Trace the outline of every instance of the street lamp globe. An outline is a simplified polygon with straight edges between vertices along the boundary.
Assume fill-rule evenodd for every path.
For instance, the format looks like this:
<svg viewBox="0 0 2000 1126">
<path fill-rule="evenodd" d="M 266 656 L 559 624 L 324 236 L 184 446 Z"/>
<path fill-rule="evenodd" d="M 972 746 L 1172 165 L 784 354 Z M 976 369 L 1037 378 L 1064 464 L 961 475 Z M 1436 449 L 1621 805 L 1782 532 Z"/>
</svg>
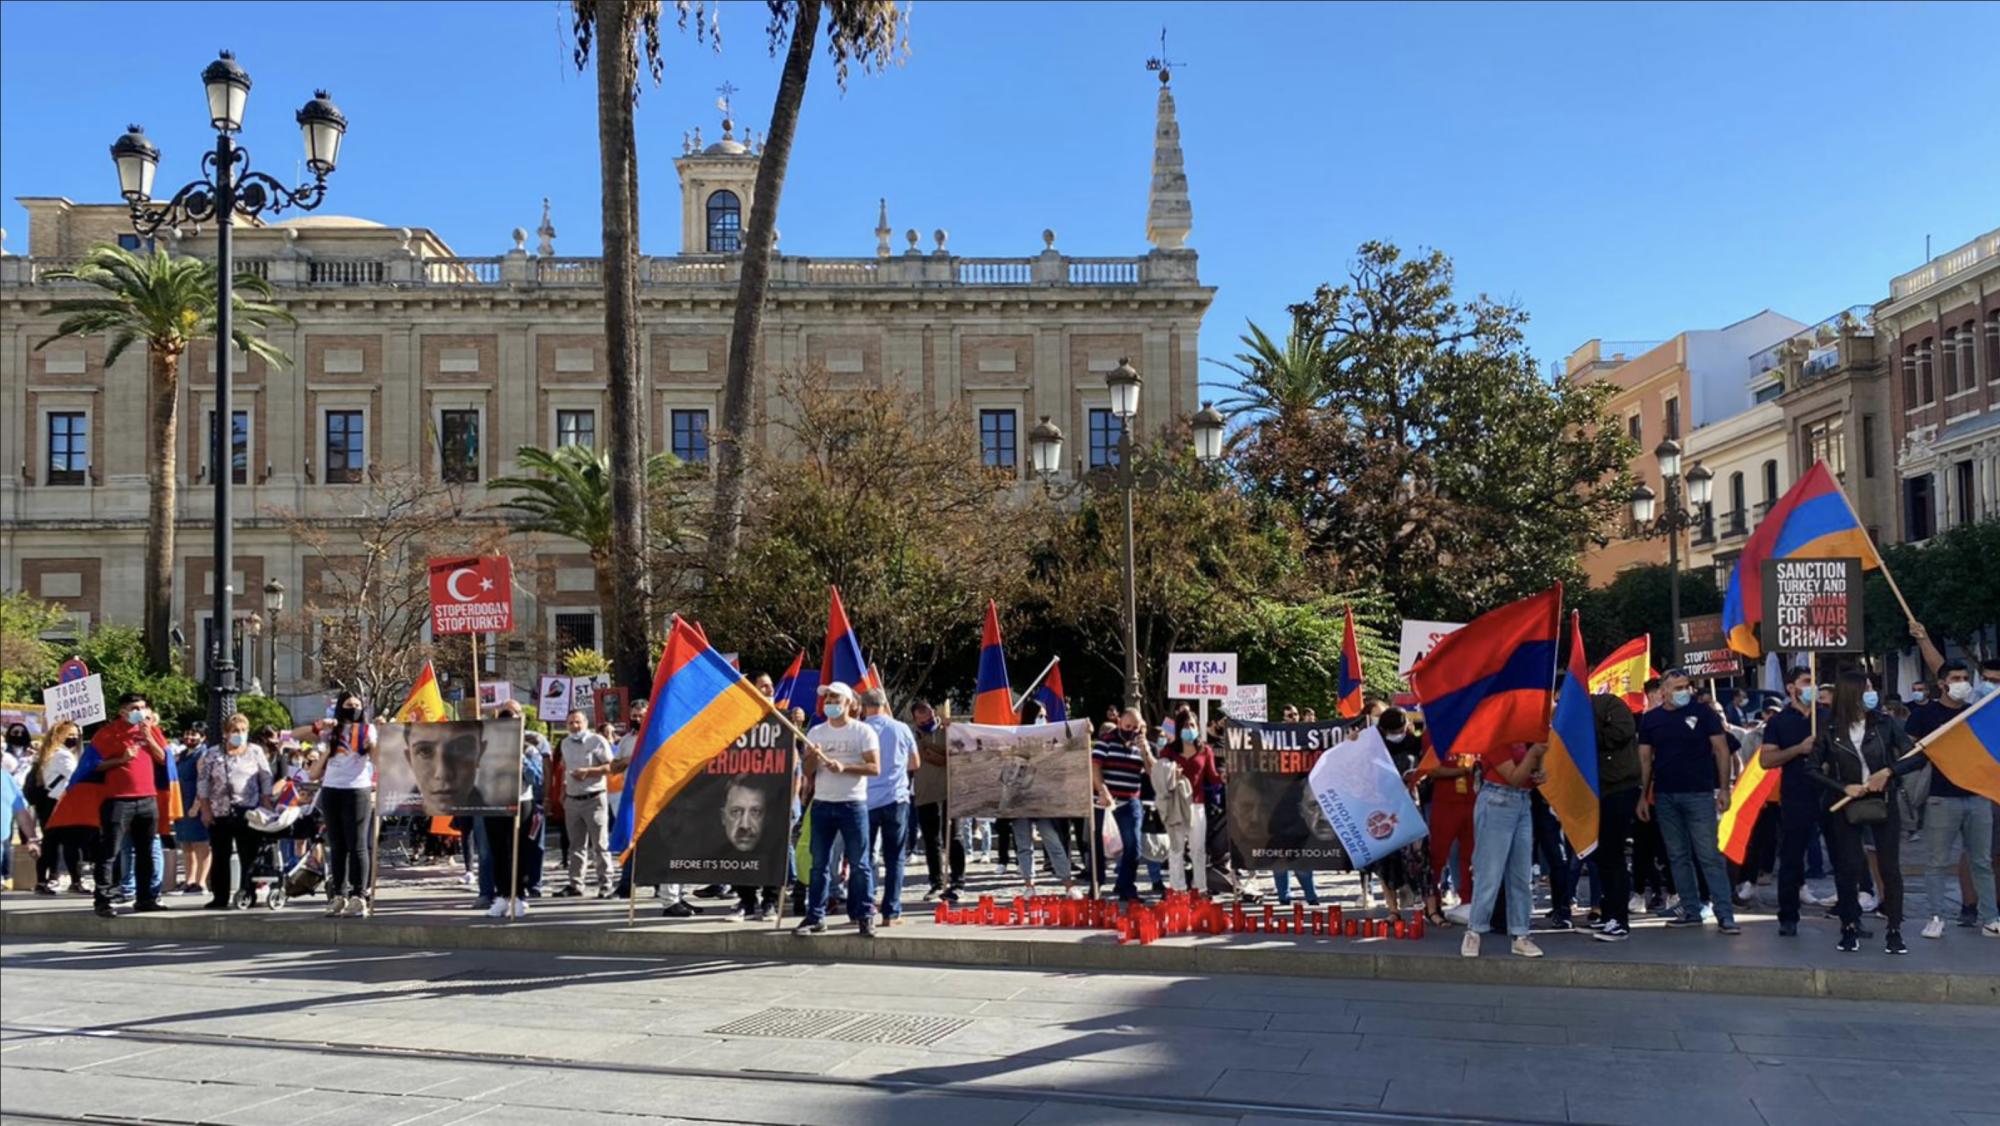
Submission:
<svg viewBox="0 0 2000 1126">
<path fill-rule="evenodd" d="M 221 132 L 236 133 L 242 128 L 247 97 L 251 84 L 249 76 L 235 61 L 232 52 L 223 51 L 217 60 L 208 65 L 202 73 L 212 125 Z"/>
<path fill-rule="evenodd" d="M 1676 440 L 1669 438 L 1663 440 L 1654 452 L 1664 479 L 1671 480 L 1680 476 L 1681 466 L 1681 446 Z"/>
<path fill-rule="evenodd" d="M 348 120 L 331 101 L 326 90 L 316 90 L 314 98 L 297 112 L 296 119 L 301 128 L 306 154 L 306 163 L 316 176 L 323 176 L 334 170 Z"/>
<path fill-rule="evenodd" d="M 1631 492 L 1630 503 L 1632 519 L 1636 525 L 1644 526 L 1652 522 L 1655 509 L 1656 495 L 1650 487 L 1641 483 Z"/>
<path fill-rule="evenodd" d="M 1193 434 L 1196 457 L 1202 463 L 1212 463 L 1220 459 L 1224 431 L 1226 427 L 1226 420 L 1213 406 L 1211 402 L 1204 401 L 1202 409 L 1193 415 L 1190 423 Z"/>
<path fill-rule="evenodd" d="M 1061 470 L 1064 436 L 1059 427 L 1052 423 L 1050 416 L 1043 415 L 1038 425 L 1031 430 L 1029 438 L 1033 468 L 1038 475 L 1045 479 L 1053 479 Z"/>
<path fill-rule="evenodd" d="M 280 580 L 274 578 L 265 583 L 263 603 L 266 612 L 275 615 L 283 611 L 286 588 Z"/>
<path fill-rule="evenodd" d="M 160 151 L 146 136 L 142 126 L 133 123 L 125 133 L 114 142 L 110 151 L 117 169 L 121 198 L 134 203 L 150 199 Z"/>
<path fill-rule="evenodd" d="M 1140 374 L 1131 365 L 1128 358 L 1121 357 L 1117 368 L 1107 375 L 1106 380 L 1110 393 L 1112 414 L 1121 419 L 1130 419 L 1137 414 L 1142 380 Z"/>
<path fill-rule="evenodd" d="M 1709 503 L 1712 495 L 1714 473 L 1704 466 L 1698 465 L 1688 473 L 1686 480 L 1690 503 L 1698 508 Z"/>
</svg>

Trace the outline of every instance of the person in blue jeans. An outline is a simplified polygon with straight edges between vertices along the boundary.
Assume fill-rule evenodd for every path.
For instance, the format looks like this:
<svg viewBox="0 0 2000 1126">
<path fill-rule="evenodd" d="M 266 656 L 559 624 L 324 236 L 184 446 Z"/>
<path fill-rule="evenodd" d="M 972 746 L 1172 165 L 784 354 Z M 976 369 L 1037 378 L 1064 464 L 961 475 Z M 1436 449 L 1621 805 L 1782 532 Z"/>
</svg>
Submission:
<svg viewBox="0 0 2000 1126">
<path fill-rule="evenodd" d="M 880 760 L 880 773 L 865 780 L 871 845 L 879 841 L 884 868 L 879 912 L 885 925 L 895 926 L 901 923 L 903 886 L 911 824 L 911 773 L 920 767 L 914 730 L 889 714 L 887 693 L 882 688 L 871 688 L 861 694 L 862 723 L 876 734 Z"/>
<path fill-rule="evenodd" d="M 1728 808 L 1731 758 L 1720 714 L 1694 702 L 1687 675 L 1680 670 L 1670 670 L 1662 679 L 1663 704 L 1641 717 L 1638 733 L 1642 795 L 1637 815 L 1641 821 L 1657 818 L 1680 901 L 1678 910 L 1667 922 L 1670 927 L 1702 926 L 1701 880 L 1706 882 L 1719 932 L 1728 936 L 1742 933 L 1733 915 L 1727 872 L 1718 846 L 1717 831 L 1719 815 Z"/>
<path fill-rule="evenodd" d="M 824 933 L 830 865 L 834 840 L 840 838 L 849 868 L 847 910 L 863 937 L 874 937 L 873 866 L 869 858 L 867 780 L 881 773 L 880 743 L 875 731 L 852 715 L 856 696 L 847 685 L 836 681 L 818 689 L 826 721 L 808 731 L 804 765 L 813 771 L 814 789 L 810 822 L 812 863 L 805 918 L 793 933 L 803 937 Z"/>
<path fill-rule="evenodd" d="M 119 902 L 133 901 L 136 890 L 136 841 L 128 836 L 119 859 L 120 881 Z M 153 876 L 150 886 L 150 897 L 156 901 L 163 891 L 164 853 L 161 837 L 153 833 L 149 838 Z"/>
<path fill-rule="evenodd" d="M 1289 906 L 1291 902 L 1291 878 L 1296 875 L 1305 903 L 1316 906 L 1319 902 L 1312 871 L 1308 869 L 1278 869 L 1273 872 L 1278 902 L 1279 906 Z"/>
<path fill-rule="evenodd" d="M 1479 790 L 1474 807 L 1473 892 L 1461 953 L 1463 957 L 1477 957 L 1504 885 L 1507 931 L 1511 938 L 1511 952 L 1520 957 L 1539 958 L 1543 953 L 1529 936 L 1533 901 L 1532 876 L 1535 848 L 1532 803 L 1533 787 L 1542 782 L 1542 764 L 1548 745 L 1513 743 L 1490 748 L 1481 755 L 1485 784 Z"/>
<path fill-rule="evenodd" d="M 1143 717 L 1136 707 L 1127 707 L 1120 715 L 1116 731 L 1107 739 L 1096 743 L 1092 750 L 1092 781 L 1099 809 L 1098 830 L 1101 834 L 1103 811 L 1109 811 L 1122 843 L 1114 883 L 1114 895 L 1124 903 L 1142 902 L 1136 880 L 1139 858 L 1139 828 L 1142 816 L 1141 793 L 1142 781 L 1153 765 L 1153 756 L 1146 742 Z"/>
</svg>

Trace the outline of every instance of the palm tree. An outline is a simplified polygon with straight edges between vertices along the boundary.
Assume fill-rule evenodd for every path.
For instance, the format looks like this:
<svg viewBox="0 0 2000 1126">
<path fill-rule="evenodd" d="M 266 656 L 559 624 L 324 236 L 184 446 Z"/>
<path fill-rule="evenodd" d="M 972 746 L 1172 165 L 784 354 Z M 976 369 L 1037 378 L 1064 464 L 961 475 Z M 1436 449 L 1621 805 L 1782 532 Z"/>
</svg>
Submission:
<svg viewBox="0 0 2000 1126">
<path fill-rule="evenodd" d="M 1209 361 L 1237 376 L 1238 393 L 1219 405 L 1230 420 L 1253 415 L 1259 422 L 1291 420 L 1325 405 L 1333 392 L 1340 367 L 1349 359 L 1352 350 L 1345 340 L 1329 345 L 1325 327 L 1312 324 L 1308 317 L 1295 313 L 1292 328 L 1281 345 L 1273 340 L 1255 322 L 1247 322 L 1249 332 L 1239 338 L 1246 350 L 1235 355 L 1235 362 Z"/>
<path fill-rule="evenodd" d="M 748 431 L 777 213 L 822 14 L 826 17 L 829 54 L 834 62 L 837 81 L 844 90 L 850 61 L 858 59 L 865 69 L 875 70 L 908 51 L 903 34 L 905 16 L 891 0 L 775 0 L 771 4 L 770 41 L 773 52 L 790 27 L 791 37 L 758 167 L 749 219 L 742 232 L 742 264 L 729 344 L 720 425 L 711 439 L 715 465 L 715 488 L 709 535 L 710 575 L 726 574 L 735 557 L 745 502 L 745 459 L 738 437 Z"/>
<path fill-rule="evenodd" d="M 145 255 L 110 245 L 97 245 L 74 268 L 51 272 L 50 279 L 80 282 L 103 291 L 103 296 L 58 302 L 50 311 L 62 318 L 53 334 L 36 344 L 37 351 L 61 339 L 111 334 L 103 365 L 108 369 L 135 343 L 145 344 L 148 364 L 149 432 L 149 501 L 142 630 L 147 658 L 159 670 L 173 667 L 171 631 L 175 526 L 179 381 L 182 358 L 193 341 L 213 338 L 216 330 L 217 280 L 215 263 L 203 259 L 171 256 L 162 248 Z M 289 357 L 261 336 L 272 323 L 294 321 L 284 309 L 243 296 L 268 297 L 273 293 L 265 279 L 243 272 L 235 277 L 233 344 L 273 365 L 289 365 Z M 215 472 L 226 472 L 228 456 L 214 456 Z M 218 433 L 227 433 L 228 420 L 218 420 Z"/>
<path fill-rule="evenodd" d="M 627 581 L 617 556 L 619 516 L 612 453 L 579 444 L 550 450 L 533 446 L 520 447 L 516 456 L 523 470 L 534 476 L 510 476 L 493 479 L 490 487 L 514 494 L 499 506 L 503 512 L 519 518 L 518 530 L 560 535 L 582 545 L 592 560 L 595 588 L 601 609 L 618 605 L 617 586 Z M 668 484 L 680 462 L 669 453 L 654 453 L 645 462 L 648 492 L 657 495 Z M 653 530 L 656 535 L 672 535 L 677 523 L 668 512 Z M 642 649 L 648 644 L 643 624 L 636 640 Z M 607 649 L 612 648 L 615 624 L 607 632 Z M 650 679 L 627 683 L 648 684 Z"/>
</svg>

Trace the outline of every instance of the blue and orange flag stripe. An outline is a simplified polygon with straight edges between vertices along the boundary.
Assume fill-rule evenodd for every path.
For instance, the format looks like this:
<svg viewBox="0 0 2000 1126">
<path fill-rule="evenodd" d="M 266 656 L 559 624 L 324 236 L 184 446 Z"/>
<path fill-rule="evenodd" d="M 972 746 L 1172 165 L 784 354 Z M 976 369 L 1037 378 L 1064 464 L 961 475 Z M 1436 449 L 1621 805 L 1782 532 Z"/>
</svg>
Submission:
<svg viewBox="0 0 2000 1126">
<path fill-rule="evenodd" d="M 1759 630 L 1763 620 L 1763 565 L 1767 560 L 1860 557 L 1864 571 L 1882 565 L 1877 550 L 1824 460 L 1815 462 L 1775 505 L 1744 546 L 1744 550 L 1731 573 L 1725 597 L 1722 625 L 1731 648 L 1751 658 L 1764 656 Z"/>
<path fill-rule="evenodd" d="M 1013 725 L 1019 722 L 1012 695 L 1004 657 L 996 604 L 989 599 L 984 621 L 973 704 L 972 718 L 975 723 L 995 725 Z"/>
<path fill-rule="evenodd" d="M 808 709 L 809 714 L 818 715 L 817 688 L 836 682 L 845 683 L 857 693 L 879 685 L 867 662 L 847 616 L 838 586 L 831 588 L 827 631 L 813 707 Z"/>
<path fill-rule="evenodd" d="M 1439 756 L 1446 758 L 1512 742 L 1540 742 L 1547 736 L 1551 717 L 1552 684 L 1556 666 L 1562 590 L 1560 583 L 1551 590 L 1490 611 L 1442 639 L 1409 673 L 1410 685 L 1422 704 L 1428 734 Z"/>
<path fill-rule="evenodd" d="M 1580 629 L 1580 614 L 1572 611 L 1569 661 L 1558 690 L 1550 730 L 1549 749 L 1544 761 L 1546 778 L 1539 789 L 1556 815 L 1572 847 L 1580 857 L 1590 855 L 1598 845 L 1600 825 L 1598 758 L 1594 715 L 1586 682 L 1589 674 Z"/>
<path fill-rule="evenodd" d="M 1066 696 L 1061 677 L 1059 658 L 1057 658 L 1050 669 L 1049 674 L 1035 690 L 1034 696 L 1043 706 L 1045 723 L 1066 723 L 1068 719 Z"/>
<path fill-rule="evenodd" d="M 1350 605 L 1345 612 L 1344 632 L 1337 686 L 1337 705 L 1340 716 L 1351 719 L 1360 716 L 1364 708 L 1363 697 L 1364 675 L 1359 653 L 1353 613 Z"/>
<path fill-rule="evenodd" d="M 770 712 L 770 703 L 687 623 L 674 617 L 653 682 L 644 728 L 635 745 L 612 834 L 611 850 L 623 860 L 650 823 L 713 757 L 727 748 Z"/>
<path fill-rule="evenodd" d="M 1994 693 L 1965 710 L 1950 723 L 1928 736 L 1921 746 L 1931 763 L 1956 785 L 2000 803 L 2000 693 Z"/>
</svg>

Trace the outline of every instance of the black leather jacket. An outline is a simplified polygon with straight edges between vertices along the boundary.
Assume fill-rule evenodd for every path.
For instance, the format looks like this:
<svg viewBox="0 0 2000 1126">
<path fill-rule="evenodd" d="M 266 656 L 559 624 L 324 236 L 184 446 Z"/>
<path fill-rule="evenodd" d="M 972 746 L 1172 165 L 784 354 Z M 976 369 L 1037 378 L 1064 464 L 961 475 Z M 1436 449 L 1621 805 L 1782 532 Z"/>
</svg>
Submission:
<svg viewBox="0 0 2000 1126">
<path fill-rule="evenodd" d="M 1858 747 L 1851 738 L 1848 726 L 1836 722 L 1819 731 L 1811 757 L 1812 769 L 1810 777 L 1818 784 L 1835 793 L 1844 795 L 1846 786 L 1865 783 L 1876 771 L 1892 768 L 1898 759 L 1912 747 L 1911 741 L 1901 727 L 1870 712 L 1865 719 L 1865 731 Z M 1887 783 L 1892 790 L 1900 782 L 1893 774 Z"/>
</svg>

